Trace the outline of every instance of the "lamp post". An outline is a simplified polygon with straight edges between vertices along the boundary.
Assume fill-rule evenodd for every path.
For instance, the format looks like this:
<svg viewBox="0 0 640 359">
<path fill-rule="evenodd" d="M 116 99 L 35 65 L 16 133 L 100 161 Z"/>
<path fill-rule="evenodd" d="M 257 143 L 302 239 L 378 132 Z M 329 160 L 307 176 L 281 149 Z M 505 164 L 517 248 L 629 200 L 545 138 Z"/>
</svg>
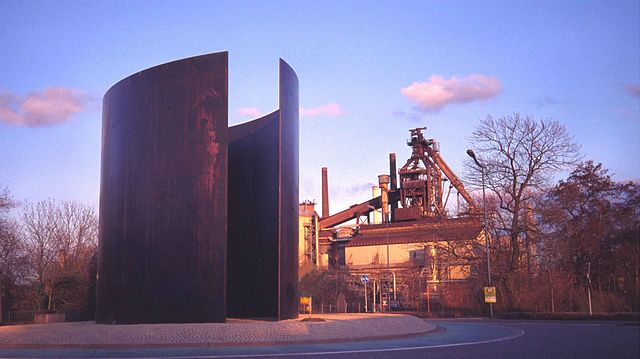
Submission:
<svg viewBox="0 0 640 359">
<path fill-rule="evenodd" d="M 482 177 L 482 185 L 483 207 L 484 228 L 485 236 L 485 243 L 487 266 L 487 272 L 488 286 L 491 286 L 490 254 L 489 239 L 488 223 L 487 218 L 486 201 L 485 188 L 485 166 L 480 163 L 475 154 L 473 150 L 469 149 L 466 152 L 468 156 L 472 158 L 481 171 Z M 491 302 L 489 303 L 490 309 L 490 318 L 493 318 L 493 307 Z"/>
<path fill-rule="evenodd" d="M 387 218 L 386 223 L 386 240 L 387 262 L 387 308 L 390 313 L 391 309 L 390 302 L 391 302 L 390 295 L 390 280 L 389 275 L 391 271 L 390 270 L 390 259 L 389 238 L 389 218 Z M 395 292 L 394 290 L 394 294 L 395 296 Z M 394 276 L 395 278 L 395 273 Z"/>
</svg>

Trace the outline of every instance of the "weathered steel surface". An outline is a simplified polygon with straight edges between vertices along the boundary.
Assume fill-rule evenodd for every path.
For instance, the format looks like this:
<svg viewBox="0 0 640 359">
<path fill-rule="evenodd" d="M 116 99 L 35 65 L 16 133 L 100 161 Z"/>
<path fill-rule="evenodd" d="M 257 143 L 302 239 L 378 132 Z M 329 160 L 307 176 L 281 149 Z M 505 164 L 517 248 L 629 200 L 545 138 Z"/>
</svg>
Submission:
<svg viewBox="0 0 640 359">
<path fill-rule="evenodd" d="M 279 110 L 262 118 L 230 128 L 229 157 L 229 190 L 228 199 L 229 219 L 227 300 L 228 316 L 233 317 L 269 317 L 276 318 L 278 314 L 277 288 L 278 282 L 278 237 L 277 233 L 278 225 L 278 134 Z"/>
<path fill-rule="evenodd" d="M 229 196 L 228 289 L 227 306 L 230 317 L 267 317 L 281 319 L 297 318 L 298 314 L 298 289 L 297 285 L 298 257 L 298 116 L 298 82 L 296 74 L 284 61 L 280 60 L 280 109 L 264 117 L 229 129 Z"/>
<path fill-rule="evenodd" d="M 132 75 L 113 86 L 104 97 L 101 191 L 100 202 L 100 242 L 98 268 L 96 321 L 100 323 L 210 322 L 224 322 L 226 315 L 225 297 L 227 226 L 227 117 L 228 109 L 227 76 L 228 60 L 226 52 L 190 58 L 157 66 Z"/>
<path fill-rule="evenodd" d="M 230 316 L 287 319 L 298 316 L 297 259 L 298 221 L 298 81 L 294 72 L 284 61 L 280 61 L 280 109 L 260 119 L 227 129 L 227 52 L 186 59 L 158 66 L 130 76 L 112 87 L 105 96 L 103 110 L 103 147 L 96 320 L 101 323 L 224 322 L 229 307 Z"/>
<path fill-rule="evenodd" d="M 397 183 L 396 155 L 395 153 L 390 153 L 389 156 L 390 172 L 389 170 L 390 180 L 390 189 L 392 192 L 396 192 L 398 188 Z M 395 216 L 398 205 L 397 201 L 390 201 L 390 206 L 391 220 L 392 222 L 396 220 Z"/>
</svg>

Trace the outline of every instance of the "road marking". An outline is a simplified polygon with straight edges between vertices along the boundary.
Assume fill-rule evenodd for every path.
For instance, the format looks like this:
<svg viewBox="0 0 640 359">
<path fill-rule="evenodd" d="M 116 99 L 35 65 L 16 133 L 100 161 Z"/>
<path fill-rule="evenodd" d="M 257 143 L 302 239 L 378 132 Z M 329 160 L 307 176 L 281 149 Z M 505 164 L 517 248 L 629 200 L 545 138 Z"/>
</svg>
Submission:
<svg viewBox="0 0 640 359">
<path fill-rule="evenodd" d="M 400 348 L 367 349 L 359 350 L 327 351 L 321 352 L 307 352 L 285 353 L 251 354 L 214 355 L 212 356 L 196 356 L 195 358 L 211 359 L 228 358 L 261 358 L 278 357 L 301 356 L 313 356 L 326 355 L 347 354 L 370 353 L 396 352 L 449 347 L 463 346 L 494 343 L 511 340 L 523 336 L 526 331 L 500 326 L 495 327 L 505 328 L 518 331 L 520 333 L 505 337 L 480 341 L 445 344 Z M 193 354 L 192 356 L 173 356 L 151 357 L 145 357 L 143 358 L 162 359 L 179 359 L 194 358 Z"/>
<path fill-rule="evenodd" d="M 543 325 L 562 326 L 606 326 L 617 325 L 610 322 L 591 323 L 569 322 L 553 322 L 537 320 L 526 320 L 522 321 L 508 320 L 506 321 L 499 321 L 495 323 L 499 323 L 504 322 L 512 324 L 534 325 L 545 324 Z M 429 322 L 454 322 L 458 321 L 460 322 L 467 321 L 466 317 L 465 319 L 461 320 L 455 319 L 442 319 L 432 320 Z M 473 319 L 471 320 L 477 320 L 478 322 L 485 321 L 485 324 L 491 324 L 485 320 L 487 319 L 481 318 Z"/>
<path fill-rule="evenodd" d="M 605 326 L 610 325 L 612 324 L 602 323 L 556 323 L 550 322 L 552 323 L 538 322 L 529 322 L 523 321 L 525 322 L 514 322 L 514 324 L 536 325 L 540 324 L 556 326 Z"/>
</svg>

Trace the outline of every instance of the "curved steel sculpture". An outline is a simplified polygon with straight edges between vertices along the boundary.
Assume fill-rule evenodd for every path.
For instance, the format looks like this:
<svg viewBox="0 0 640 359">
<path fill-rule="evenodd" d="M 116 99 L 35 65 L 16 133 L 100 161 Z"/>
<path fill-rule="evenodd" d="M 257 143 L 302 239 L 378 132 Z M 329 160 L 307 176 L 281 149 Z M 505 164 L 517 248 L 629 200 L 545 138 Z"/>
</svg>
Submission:
<svg viewBox="0 0 640 359">
<path fill-rule="evenodd" d="M 297 230 L 297 211 L 293 215 L 289 208 L 296 208 L 298 195 L 298 140 L 297 79 L 290 67 L 281 61 L 281 109 L 277 111 L 276 131 L 259 132 L 245 137 L 265 142 L 267 157 L 276 161 L 240 168 L 228 164 L 228 158 L 236 159 L 235 152 L 228 152 L 228 147 L 235 148 L 245 133 L 228 128 L 228 94 L 227 90 L 228 54 L 223 52 L 184 59 L 154 67 L 128 77 L 113 86 L 104 97 L 101 189 L 96 322 L 108 323 L 224 322 L 227 315 L 227 261 L 237 263 L 236 252 L 227 253 L 228 234 L 241 233 L 236 227 L 259 218 L 269 218 L 278 225 L 267 228 L 272 232 L 243 232 L 240 240 L 249 245 L 264 246 L 268 251 L 273 244 L 279 249 L 270 266 L 261 269 L 265 279 L 269 273 L 276 278 L 278 301 L 262 308 L 266 316 L 282 319 L 297 316 L 297 285 L 290 282 L 291 273 L 297 282 L 297 250 L 290 243 L 296 244 Z M 235 185 L 248 177 L 277 174 L 278 180 L 272 190 L 278 196 L 252 199 L 253 206 L 241 214 L 227 212 L 228 201 L 242 197 L 242 190 Z M 265 121 L 257 120 L 236 128 L 248 128 Z M 252 316 L 254 312 L 245 312 L 243 308 L 236 316 Z M 229 202 L 229 209 L 236 208 Z M 230 133 L 234 138 L 230 145 Z"/>
<path fill-rule="evenodd" d="M 266 317 L 282 319 L 298 317 L 297 241 L 298 231 L 298 81 L 294 71 L 280 59 L 279 110 L 261 118 L 229 129 L 229 231 L 228 254 L 228 304 L 229 317 Z"/>
</svg>

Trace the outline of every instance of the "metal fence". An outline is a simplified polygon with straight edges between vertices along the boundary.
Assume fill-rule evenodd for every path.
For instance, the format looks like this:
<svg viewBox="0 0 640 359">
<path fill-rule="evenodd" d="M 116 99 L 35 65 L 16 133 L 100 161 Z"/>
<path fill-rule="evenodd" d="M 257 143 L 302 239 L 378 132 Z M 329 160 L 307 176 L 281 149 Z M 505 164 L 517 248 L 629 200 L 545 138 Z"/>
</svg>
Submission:
<svg viewBox="0 0 640 359">
<path fill-rule="evenodd" d="M 64 310 L 53 312 L 30 310 L 25 311 L 10 311 L 2 312 L 2 316 L 0 318 L 0 325 L 30 324 L 33 323 L 43 323 L 42 320 L 51 320 L 53 317 L 46 317 L 43 315 L 56 314 L 62 314 L 63 321 L 72 322 L 86 320 L 93 320 L 93 318 L 83 314 L 79 311 L 75 310 Z M 57 322 L 62 317 L 58 316 Z"/>
<path fill-rule="evenodd" d="M 33 323 L 35 319 L 35 315 L 38 311 L 13 311 L 3 312 L 1 318 L 0 325 L 13 324 L 29 323 Z"/>
<path fill-rule="evenodd" d="M 345 303 L 323 303 L 319 304 L 313 306 L 313 313 L 362 313 L 366 310 L 362 302 L 355 303 L 347 302 Z M 369 304 L 368 308 L 369 312 L 373 310 L 372 304 Z M 377 307 L 377 311 L 380 311 L 380 306 L 378 303 Z"/>
</svg>

